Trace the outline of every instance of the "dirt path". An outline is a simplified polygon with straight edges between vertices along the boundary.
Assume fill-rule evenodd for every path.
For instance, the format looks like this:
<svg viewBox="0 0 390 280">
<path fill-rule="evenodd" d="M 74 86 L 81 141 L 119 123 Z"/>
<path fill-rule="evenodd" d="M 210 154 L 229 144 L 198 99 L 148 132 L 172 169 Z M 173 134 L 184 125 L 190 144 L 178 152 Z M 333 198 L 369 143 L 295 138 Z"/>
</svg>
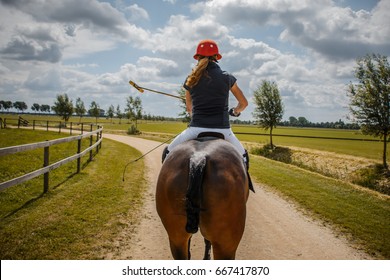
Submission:
<svg viewBox="0 0 390 280">
<path fill-rule="evenodd" d="M 302 214 L 290 203 L 286 201 L 259 184 L 255 184 L 256 194 L 251 193 L 247 205 L 248 212 L 245 232 L 237 252 L 236 258 L 249 260 L 264 259 L 268 260 L 305 259 L 329 259 L 333 260 L 350 259 L 369 259 L 369 256 L 351 247 L 343 237 L 337 236 L 328 228 Z M 145 157 L 149 185 L 144 206 L 142 210 L 140 223 L 135 233 L 131 234 L 123 232 L 121 244 L 128 244 L 121 247 L 120 256 L 107 256 L 107 258 L 144 260 L 151 259 L 172 259 L 169 248 L 167 235 L 162 225 L 155 209 L 154 193 L 157 179 L 161 166 L 161 160 L 162 146 Z M 104 137 L 128 144 L 144 153 L 159 145 L 159 142 L 126 136 L 108 134 L 104 134 Z M 201 259 L 203 255 L 204 244 L 198 232 L 192 239 L 192 259 Z"/>
</svg>

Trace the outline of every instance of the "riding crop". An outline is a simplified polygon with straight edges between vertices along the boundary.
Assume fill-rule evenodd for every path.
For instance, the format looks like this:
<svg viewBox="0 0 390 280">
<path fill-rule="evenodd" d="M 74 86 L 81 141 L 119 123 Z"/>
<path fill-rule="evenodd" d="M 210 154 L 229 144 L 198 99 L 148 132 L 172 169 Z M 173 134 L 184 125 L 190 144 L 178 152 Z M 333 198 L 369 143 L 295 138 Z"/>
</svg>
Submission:
<svg viewBox="0 0 390 280">
<path fill-rule="evenodd" d="M 155 147 L 147 152 L 136 159 L 129 162 L 125 165 L 122 176 L 122 180 L 124 183 L 125 179 L 125 173 L 128 166 L 129 165 L 136 162 L 144 157 L 161 146 L 165 144 L 176 137 L 178 134 L 172 137 L 160 144 Z"/>
<path fill-rule="evenodd" d="M 130 80 L 129 83 L 131 85 L 140 92 L 143 93 L 144 91 L 145 90 L 159 94 L 160 94 L 172 97 L 183 100 L 185 100 L 185 98 L 180 96 L 163 92 L 147 88 L 143 87 L 142 87 L 138 85 L 134 82 Z"/>
</svg>

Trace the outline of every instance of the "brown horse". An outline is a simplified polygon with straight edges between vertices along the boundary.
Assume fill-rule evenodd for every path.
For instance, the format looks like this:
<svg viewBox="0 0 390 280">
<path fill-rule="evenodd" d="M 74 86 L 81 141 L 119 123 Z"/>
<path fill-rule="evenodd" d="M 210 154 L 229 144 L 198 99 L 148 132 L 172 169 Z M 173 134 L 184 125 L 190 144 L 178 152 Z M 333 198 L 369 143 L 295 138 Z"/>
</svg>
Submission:
<svg viewBox="0 0 390 280">
<path fill-rule="evenodd" d="M 169 237 L 171 252 L 174 259 L 190 259 L 190 243 L 192 235 L 200 229 L 206 244 L 204 259 L 210 259 L 210 247 L 212 247 L 214 259 L 234 259 L 237 248 L 244 232 L 246 216 L 246 202 L 248 198 L 248 178 L 242 157 L 231 143 L 221 139 L 199 138 L 181 144 L 171 151 L 164 163 L 159 174 L 156 191 L 156 208 Z"/>
</svg>

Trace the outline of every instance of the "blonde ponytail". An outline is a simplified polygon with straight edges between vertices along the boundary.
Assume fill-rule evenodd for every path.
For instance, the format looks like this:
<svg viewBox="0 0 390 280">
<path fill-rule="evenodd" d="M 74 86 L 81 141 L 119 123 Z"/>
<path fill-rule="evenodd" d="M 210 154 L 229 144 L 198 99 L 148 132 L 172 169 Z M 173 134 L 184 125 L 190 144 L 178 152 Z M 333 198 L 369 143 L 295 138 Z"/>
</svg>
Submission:
<svg viewBox="0 0 390 280">
<path fill-rule="evenodd" d="M 188 77 L 186 82 L 186 86 L 190 88 L 191 88 L 197 84 L 202 76 L 205 74 L 207 66 L 208 66 L 210 60 L 214 60 L 214 58 L 212 57 L 203 57 L 198 60 L 198 63 L 191 73 Z"/>
</svg>

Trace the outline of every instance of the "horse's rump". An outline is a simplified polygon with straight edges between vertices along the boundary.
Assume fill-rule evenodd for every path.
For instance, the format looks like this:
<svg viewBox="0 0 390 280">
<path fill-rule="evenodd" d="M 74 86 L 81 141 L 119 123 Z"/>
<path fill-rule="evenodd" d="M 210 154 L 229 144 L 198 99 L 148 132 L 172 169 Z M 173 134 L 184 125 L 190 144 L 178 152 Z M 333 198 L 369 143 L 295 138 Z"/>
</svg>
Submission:
<svg viewBox="0 0 390 280">
<path fill-rule="evenodd" d="M 156 192 L 156 205 L 158 213 L 169 236 L 172 253 L 174 254 L 172 247 L 185 246 L 192 234 L 196 232 L 199 227 L 203 236 L 213 245 L 214 257 L 216 257 L 216 248 L 227 248 L 219 258 L 234 258 L 235 251 L 244 231 L 246 212 L 246 201 L 248 197 L 248 181 L 242 157 L 233 145 L 224 140 L 204 141 L 192 140 L 179 145 L 171 152 L 162 166 L 158 180 Z"/>
</svg>

